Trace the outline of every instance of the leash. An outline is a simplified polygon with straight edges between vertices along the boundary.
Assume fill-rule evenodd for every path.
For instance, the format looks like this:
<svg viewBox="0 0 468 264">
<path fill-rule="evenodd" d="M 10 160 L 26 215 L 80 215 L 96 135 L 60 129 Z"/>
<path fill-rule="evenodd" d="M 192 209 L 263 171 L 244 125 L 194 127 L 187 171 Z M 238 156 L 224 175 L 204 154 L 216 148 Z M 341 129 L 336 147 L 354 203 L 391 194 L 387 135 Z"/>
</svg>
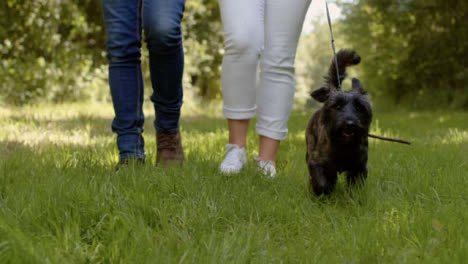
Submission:
<svg viewBox="0 0 468 264">
<path fill-rule="evenodd" d="M 332 24 L 331 21 L 329 9 L 328 5 L 328 1 L 325 1 L 326 7 L 327 18 L 328 22 L 331 39 L 331 44 L 334 58 L 334 62 L 336 70 L 338 86 L 338 89 L 341 90 L 341 86 L 339 70 L 337 58 L 336 54 L 335 41 L 333 34 Z M 376 139 L 394 142 L 404 144 L 408 144 L 408 145 L 412 144 L 409 141 L 393 138 L 384 137 L 371 134 L 368 134 L 368 137 L 374 138 Z"/>
<path fill-rule="evenodd" d="M 325 1 L 326 6 L 327 18 L 330 32 L 331 40 L 331 44 L 333 52 L 335 68 L 336 68 L 337 78 L 338 85 L 338 89 L 341 90 L 341 85 L 339 71 L 337 58 L 336 54 L 335 43 L 332 26 L 330 15 L 328 4 L 328 3 L 329 2 Z"/>
</svg>

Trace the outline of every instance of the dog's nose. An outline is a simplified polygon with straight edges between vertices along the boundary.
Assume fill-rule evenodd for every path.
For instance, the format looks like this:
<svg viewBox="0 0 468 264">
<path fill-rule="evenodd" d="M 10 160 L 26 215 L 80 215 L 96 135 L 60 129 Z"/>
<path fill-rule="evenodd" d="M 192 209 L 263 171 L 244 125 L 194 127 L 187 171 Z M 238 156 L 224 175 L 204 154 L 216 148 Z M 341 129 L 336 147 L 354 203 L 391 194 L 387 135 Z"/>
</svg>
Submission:
<svg viewBox="0 0 468 264">
<path fill-rule="evenodd" d="M 345 122 L 345 126 L 348 128 L 353 128 L 357 125 L 356 124 L 353 120 L 348 120 Z"/>
</svg>

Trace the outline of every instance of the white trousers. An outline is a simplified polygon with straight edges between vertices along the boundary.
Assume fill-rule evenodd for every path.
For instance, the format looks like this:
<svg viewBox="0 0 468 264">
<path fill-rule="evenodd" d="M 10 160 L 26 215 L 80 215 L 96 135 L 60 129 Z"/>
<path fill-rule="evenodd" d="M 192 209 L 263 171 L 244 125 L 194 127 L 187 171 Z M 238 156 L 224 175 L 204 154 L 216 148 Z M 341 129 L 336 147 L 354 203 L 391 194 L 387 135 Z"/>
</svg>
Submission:
<svg viewBox="0 0 468 264">
<path fill-rule="evenodd" d="M 250 119 L 257 113 L 258 118 L 256 128 L 257 134 L 281 141 L 286 138 L 288 131 L 287 126 L 293 102 L 295 89 L 294 64 L 297 47 L 306 13 L 312 0 L 219 0 L 224 31 L 225 43 L 225 51 L 222 68 L 222 89 L 224 105 L 223 110 L 224 116 L 229 119 L 239 120 Z M 260 75 L 257 74 L 260 67 Z"/>
</svg>

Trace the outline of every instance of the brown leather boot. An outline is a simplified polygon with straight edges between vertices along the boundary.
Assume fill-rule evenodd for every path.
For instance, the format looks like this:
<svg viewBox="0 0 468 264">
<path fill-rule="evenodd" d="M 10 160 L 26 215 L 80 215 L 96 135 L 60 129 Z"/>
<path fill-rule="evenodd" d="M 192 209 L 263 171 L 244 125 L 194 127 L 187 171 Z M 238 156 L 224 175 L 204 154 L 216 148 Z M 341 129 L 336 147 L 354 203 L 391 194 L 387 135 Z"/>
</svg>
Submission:
<svg viewBox="0 0 468 264">
<path fill-rule="evenodd" d="M 157 145 L 156 166 L 161 165 L 166 165 L 170 164 L 181 165 L 184 160 L 184 154 L 182 146 L 180 132 L 171 134 L 169 133 L 156 133 Z"/>
</svg>

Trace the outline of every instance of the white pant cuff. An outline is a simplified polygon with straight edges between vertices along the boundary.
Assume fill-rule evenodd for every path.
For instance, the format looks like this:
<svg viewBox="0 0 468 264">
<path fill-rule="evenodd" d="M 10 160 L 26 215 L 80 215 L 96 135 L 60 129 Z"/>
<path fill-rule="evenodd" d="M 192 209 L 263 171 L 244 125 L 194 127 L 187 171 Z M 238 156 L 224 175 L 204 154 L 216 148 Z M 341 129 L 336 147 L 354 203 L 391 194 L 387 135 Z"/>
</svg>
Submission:
<svg viewBox="0 0 468 264">
<path fill-rule="evenodd" d="M 223 115 L 228 119 L 239 120 L 243 120 L 250 119 L 254 117 L 256 113 L 257 108 L 255 105 L 255 107 L 248 109 L 233 109 L 225 107 L 223 107 Z"/>
<path fill-rule="evenodd" d="M 256 129 L 256 131 L 258 135 L 264 136 L 272 139 L 279 140 L 283 140 L 287 137 L 288 133 L 288 130 L 277 130 L 261 127 L 260 128 L 257 124 Z"/>
</svg>

